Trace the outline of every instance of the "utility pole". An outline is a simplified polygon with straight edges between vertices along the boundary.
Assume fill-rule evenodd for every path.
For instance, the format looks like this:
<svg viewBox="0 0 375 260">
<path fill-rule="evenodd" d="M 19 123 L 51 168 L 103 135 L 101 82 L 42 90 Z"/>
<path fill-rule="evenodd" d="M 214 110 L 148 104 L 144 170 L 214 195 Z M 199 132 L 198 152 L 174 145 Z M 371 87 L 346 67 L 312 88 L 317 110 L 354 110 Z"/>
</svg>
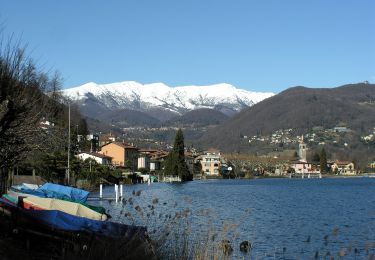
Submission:
<svg viewBox="0 0 375 260">
<path fill-rule="evenodd" d="M 67 175 L 67 183 L 69 186 L 70 180 L 70 141 L 71 143 L 70 136 L 70 122 L 71 120 L 70 115 L 71 117 L 70 112 L 70 102 L 68 105 L 68 158 Z"/>
</svg>

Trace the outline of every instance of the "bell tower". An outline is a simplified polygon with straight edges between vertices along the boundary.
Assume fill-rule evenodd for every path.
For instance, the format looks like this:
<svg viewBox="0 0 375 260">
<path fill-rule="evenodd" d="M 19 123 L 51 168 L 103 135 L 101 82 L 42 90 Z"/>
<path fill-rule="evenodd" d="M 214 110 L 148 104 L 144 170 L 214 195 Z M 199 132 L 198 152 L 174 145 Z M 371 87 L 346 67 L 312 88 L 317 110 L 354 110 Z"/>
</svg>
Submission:
<svg viewBox="0 0 375 260">
<path fill-rule="evenodd" d="M 301 162 L 307 162 L 307 148 L 305 142 L 304 144 L 304 139 L 302 134 L 301 139 L 301 140 L 299 144 L 299 158 Z"/>
</svg>

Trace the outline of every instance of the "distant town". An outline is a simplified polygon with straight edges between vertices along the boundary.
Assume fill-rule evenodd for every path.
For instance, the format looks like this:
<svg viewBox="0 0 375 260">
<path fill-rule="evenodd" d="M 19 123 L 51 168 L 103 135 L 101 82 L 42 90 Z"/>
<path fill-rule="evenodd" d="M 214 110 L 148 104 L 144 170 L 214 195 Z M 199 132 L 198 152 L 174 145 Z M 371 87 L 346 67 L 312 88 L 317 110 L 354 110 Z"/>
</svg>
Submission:
<svg viewBox="0 0 375 260">
<path fill-rule="evenodd" d="M 299 136 L 293 136 L 293 129 L 278 130 L 269 135 L 241 136 L 244 140 L 248 141 L 249 145 L 256 142 L 263 142 L 269 145 L 281 145 L 290 148 L 280 153 L 272 153 L 268 155 L 255 156 L 235 153 L 226 154 L 212 148 L 205 151 L 201 151 L 192 147 L 185 147 L 185 159 L 195 179 L 214 178 L 245 178 L 274 176 L 287 177 L 321 177 L 329 174 L 339 176 L 355 176 L 363 173 L 352 160 L 329 160 L 324 150 L 324 144 L 333 144 L 338 146 L 347 147 L 349 142 L 344 138 L 352 131 L 348 128 L 339 126 L 331 129 L 324 129 L 320 127 L 316 127 L 309 133 Z M 76 156 L 82 160 L 91 159 L 101 164 L 124 169 L 124 176 L 135 172 L 145 177 L 146 182 L 149 174 L 158 176 L 159 180 L 163 182 L 163 164 L 172 146 L 167 143 L 163 143 L 164 149 L 155 149 L 135 146 L 134 141 L 148 143 L 153 142 L 157 146 L 161 145 L 160 141 L 133 139 L 109 134 L 93 134 L 78 138 L 86 138 L 91 144 L 91 151 L 80 150 Z M 308 157 L 309 151 L 309 144 L 314 144 L 322 147 L 320 152 Z M 362 137 L 363 142 L 374 141 L 375 127 L 374 132 Z M 369 161 L 365 172 L 375 171 L 375 161 Z M 137 129 L 139 131 L 152 131 L 152 129 Z"/>
</svg>

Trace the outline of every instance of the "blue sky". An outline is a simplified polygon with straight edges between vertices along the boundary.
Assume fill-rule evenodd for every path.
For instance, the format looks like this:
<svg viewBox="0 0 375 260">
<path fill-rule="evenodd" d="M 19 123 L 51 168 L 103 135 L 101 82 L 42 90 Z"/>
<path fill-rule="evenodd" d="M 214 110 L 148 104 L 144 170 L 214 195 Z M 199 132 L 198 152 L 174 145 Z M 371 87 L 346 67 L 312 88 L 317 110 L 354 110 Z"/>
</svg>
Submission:
<svg viewBox="0 0 375 260">
<path fill-rule="evenodd" d="M 73 87 L 89 82 L 105 83 L 132 80 L 144 83 L 163 82 L 171 86 L 194 84 L 201 85 L 225 82 L 247 90 L 279 92 L 291 86 L 302 85 L 312 87 L 332 87 L 367 80 L 375 83 L 375 1 L 323 0 L 306 1 L 296 0 L 214 0 L 188 0 L 80 1 L 74 0 L 54 1 L 46 0 L 32 1 L 2 0 L 0 6 L 0 20 L 6 36 L 13 34 L 28 46 L 29 53 L 44 70 L 58 70 L 62 75 L 64 88 Z"/>
</svg>

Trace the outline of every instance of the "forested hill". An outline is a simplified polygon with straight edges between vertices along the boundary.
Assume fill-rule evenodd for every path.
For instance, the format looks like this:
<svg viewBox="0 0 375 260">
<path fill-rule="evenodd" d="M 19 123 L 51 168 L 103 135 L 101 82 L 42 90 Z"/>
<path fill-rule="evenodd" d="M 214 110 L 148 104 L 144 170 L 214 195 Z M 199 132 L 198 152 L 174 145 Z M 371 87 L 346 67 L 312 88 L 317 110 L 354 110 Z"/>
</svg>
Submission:
<svg viewBox="0 0 375 260">
<path fill-rule="evenodd" d="M 227 151 L 246 150 L 248 146 L 244 146 L 240 136 L 246 135 L 249 136 L 270 134 L 279 129 L 293 129 L 295 134 L 304 134 L 314 127 L 331 128 L 337 126 L 345 126 L 352 130 L 358 140 L 360 135 L 367 133 L 375 127 L 375 85 L 367 83 L 360 83 L 358 84 L 350 84 L 335 88 L 318 88 L 294 87 L 286 90 L 276 95 L 258 103 L 251 107 L 242 111 L 221 125 L 206 133 L 201 140 L 202 144 L 207 147 L 215 147 Z"/>
<path fill-rule="evenodd" d="M 198 109 L 191 111 L 188 112 L 183 115 L 176 117 L 173 118 L 164 123 L 164 125 L 179 126 L 189 125 L 192 126 L 199 126 L 218 125 L 220 124 L 229 118 L 230 117 L 221 112 L 217 110 L 205 108 L 201 108 L 203 109 Z"/>
</svg>

